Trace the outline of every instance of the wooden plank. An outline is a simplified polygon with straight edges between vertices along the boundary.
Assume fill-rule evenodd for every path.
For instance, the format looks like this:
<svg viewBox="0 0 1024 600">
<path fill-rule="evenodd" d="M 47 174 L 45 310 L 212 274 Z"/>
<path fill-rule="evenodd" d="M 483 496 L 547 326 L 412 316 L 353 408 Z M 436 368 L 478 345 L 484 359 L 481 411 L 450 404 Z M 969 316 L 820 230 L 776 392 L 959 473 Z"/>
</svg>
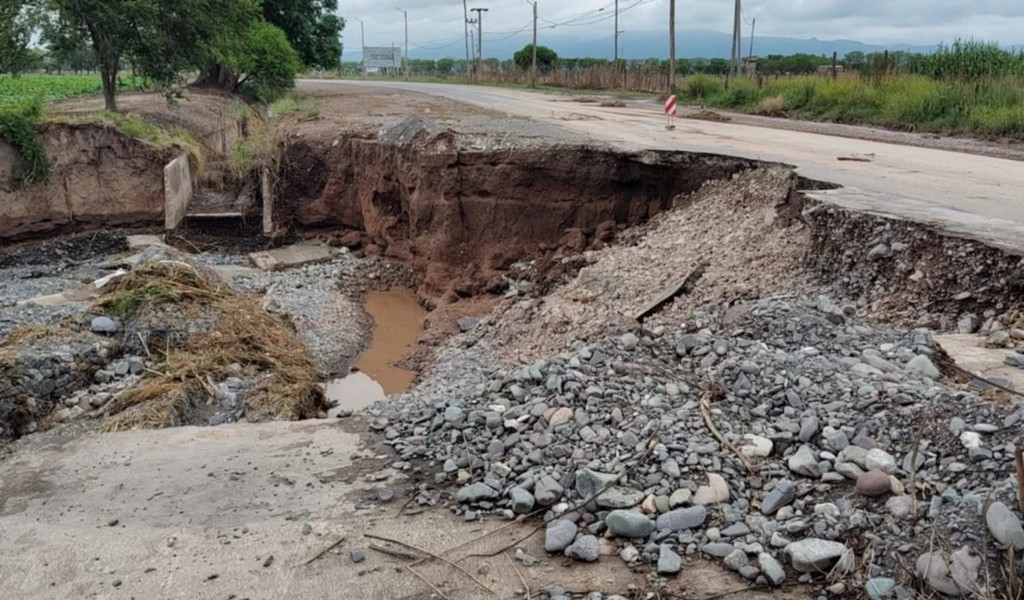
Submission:
<svg viewBox="0 0 1024 600">
<path fill-rule="evenodd" d="M 685 278 L 669 287 L 653 300 L 638 311 L 634 317 L 635 320 L 642 323 L 644 319 L 658 312 L 666 305 L 678 296 L 692 292 L 698 280 L 701 278 L 709 263 L 705 260 L 700 262 Z"/>
</svg>

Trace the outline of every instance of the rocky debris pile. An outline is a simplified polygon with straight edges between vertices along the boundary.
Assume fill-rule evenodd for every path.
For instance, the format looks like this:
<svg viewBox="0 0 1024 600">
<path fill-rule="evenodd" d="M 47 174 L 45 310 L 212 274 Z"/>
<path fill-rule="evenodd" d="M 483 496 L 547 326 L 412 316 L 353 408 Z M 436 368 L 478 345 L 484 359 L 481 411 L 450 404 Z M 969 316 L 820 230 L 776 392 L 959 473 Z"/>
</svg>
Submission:
<svg viewBox="0 0 1024 600">
<path fill-rule="evenodd" d="M 908 221 L 854 211 L 822 202 L 804 211 L 803 219 L 810 225 L 812 244 L 803 263 L 824 281 L 834 286 L 838 293 L 867 300 L 875 314 L 912 326 L 926 325 L 934 329 L 986 335 L 1004 328 L 1011 329 L 1018 315 L 1012 300 L 1020 294 L 1016 284 L 1024 274 L 1019 256 L 994 246 L 952 235 Z"/>
<path fill-rule="evenodd" d="M 685 204 L 685 209 L 667 211 L 653 218 L 647 225 L 622 232 L 615 244 L 598 251 L 587 250 L 580 256 L 564 258 L 565 262 L 577 262 L 580 274 L 543 297 L 519 300 L 494 319 L 494 334 L 502 339 L 506 356 L 545 356 L 559 352 L 576 339 L 590 339 L 612 329 L 626 327 L 632 315 L 691 273 L 699 262 L 708 261 L 704 274 L 690 293 L 680 297 L 646 322 L 672 328 L 687 319 L 694 308 L 739 297 L 757 297 L 763 290 L 778 289 L 796 290 L 807 286 L 800 272 L 800 263 L 810 244 L 807 228 L 784 214 L 799 204 L 790 196 L 795 182 L 791 169 L 770 167 L 747 170 L 727 180 L 707 182 L 700 190 L 676 202 Z M 690 250 L 700 248 L 715 248 L 705 254 Z"/>
<path fill-rule="evenodd" d="M 628 562 L 647 561 L 665 575 L 679 571 L 683 555 L 715 556 L 746 579 L 777 586 L 788 578 L 784 563 L 804 582 L 824 573 L 866 572 L 880 598 L 894 592 L 887 579 L 905 576 L 906 558 L 926 554 L 937 534 L 954 548 L 985 544 L 987 526 L 978 513 L 986 497 L 1012 499 L 1012 440 L 1024 408 L 985 404 L 974 394 L 942 386 L 928 329 L 901 332 L 865 325 L 854 306 L 838 306 L 823 296 L 815 301 L 764 300 L 732 306 L 711 305 L 694 313 L 694 326 L 676 332 L 659 326 L 573 345 L 568 352 L 507 372 L 476 365 L 473 384 L 423 387 L 371 409 L 372 427 L 383 433 L 398 455 L 399 469 L 424 460 L 440 483 L 457 483 L 457 508 L 469 521 L 491 511 L 509 517 L 541 510 L 546 518 L 546 550 L 588 562 L 615 553 Z M 996 539 L 1018 540 L 1019 517 L 1007 509 L 988 521 L 1004 529 Z M 971 581 L 985 580 L 974 568 Z"/>
<path fill-rule="evenodd" d="M 29 337 L 23 340 L 7 338 L 0 346 L 0 439 L 15 438 L 37 430 L 41 420 L 52 412 L 62 399 L 70 397 L 92 384 L 95 375 L 107 367 L 119 350 L 115 341 L 94 336 L 87 333 L 70 333 L 62 339 L 51 339 L 44 337 Z"/>
</svg>

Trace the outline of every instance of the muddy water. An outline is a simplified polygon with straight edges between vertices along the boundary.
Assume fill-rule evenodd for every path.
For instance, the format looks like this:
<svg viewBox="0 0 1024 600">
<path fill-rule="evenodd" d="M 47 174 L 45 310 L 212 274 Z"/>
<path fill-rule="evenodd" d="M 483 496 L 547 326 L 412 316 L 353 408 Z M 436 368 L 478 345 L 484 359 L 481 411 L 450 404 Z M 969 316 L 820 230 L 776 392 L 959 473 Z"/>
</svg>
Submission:
<svg viewBox="0 0 1024 600">
<path fill-rule="evenodd" d="M 393 288 L 385 291 L 374 291 L 367 294 L 364 301 L 364 309 L 374 320 L 371 345 L 357 358 L 352 374 L 328 384 L 326 392 L 329 399 L 337 401 L 336 411 L 340 409 L 359 410 L 389 395 L 409 390 L 416 372 L 393 366 L 409 355 L 423 329 L 426 314 L 413 291 L 402 288 Z"/>
</svg>

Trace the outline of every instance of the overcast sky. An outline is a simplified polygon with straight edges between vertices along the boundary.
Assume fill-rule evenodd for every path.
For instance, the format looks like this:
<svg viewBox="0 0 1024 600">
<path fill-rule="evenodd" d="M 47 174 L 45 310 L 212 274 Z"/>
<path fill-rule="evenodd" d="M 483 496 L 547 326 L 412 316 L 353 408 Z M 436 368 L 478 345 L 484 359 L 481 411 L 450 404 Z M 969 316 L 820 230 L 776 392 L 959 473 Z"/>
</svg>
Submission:
<svg viewBox="0 0 1024 600">
<path fill-rule="evenodd" d="M 757 19 L 756 35 L 827 39 L 850 39 L 873 44 L 899 44 L 931 45 L 961 37 L 974 37 L 1010 45 L 1024 44 L 1024 0 L 744 0 L 744 20 Z M 360 43 L 360 18 L 365 24 L 366 46 L 402 45 L 404 38 L 401 8 L 408 11 L 410 53 L 415 56 L 417 48 L 428 49 L 450 48 L 454 57 L 464 53 L 462 0 L 340 0 L 340 14 L 349 21 L 344 36 L 346 58 L 358 55 Z M 594 39 L 611 39 L 614 29 L 612 17 L 615 0 L 539 0 L 540 38 L 553 32 Z M 488 8 L 483 21 L 485 43 L 522 31 L 525 36 L 532 23 L 532 9 L 526 0 L 468 0 L 470 7 Z M 708 29 L 731 32 L 733 0 L 677 0 L 677 29 Z M 627 31 L 656 31 L 667 29 L 669 0 L 620 0 L 620 29 Z M 745 36 L 750 25 L 744 24 Z"/>
</svg>

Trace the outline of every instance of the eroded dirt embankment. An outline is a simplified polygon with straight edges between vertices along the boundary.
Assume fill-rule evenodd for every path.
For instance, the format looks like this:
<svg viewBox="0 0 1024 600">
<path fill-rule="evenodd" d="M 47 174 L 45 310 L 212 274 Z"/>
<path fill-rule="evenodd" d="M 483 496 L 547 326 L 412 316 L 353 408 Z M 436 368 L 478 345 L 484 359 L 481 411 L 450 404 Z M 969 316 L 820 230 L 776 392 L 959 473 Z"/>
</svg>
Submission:
<svg viewBox="0 0 1024 600">
<path fill-rule="evenodd" d="M 0 240 L 9 240 L 81 229 L 92 229 L 104 226 L 134 226 L 162 223 L 164 211 L 163 167 L 176 153 L 170 149 L 162 149 L 122 134 L 110 126 L 97 123 L 48 123 L 40 126 L 39 137 L 52 166 L 49 183 L 17 188 L 11 184 L 12 176 L 21 166 L 17 152 L 6 142 L 0 141 Z"/>
<path fill-rule="evenodd" d="M 277 193 L 276 220 L 290 219 L 299 228 L 343 228 L 364 232 L 379 251 L 411 263 L 422 275 L 421 293 L 435 298 L 454 291 L 461 295 L 475 294 L 513 262 L 537 257 L 562 247 L 572 254 L 610 242 L 617 228 L 637 225 L 673 206 L 677 198 L 693 193 L 709 180 L 726 179 L 757 164 L 753 161 L 710 155 L 659 152 L 627 153 L 579 145 L 517 148 L 468 148 L 449 133 L 410 132 L 408 123 L 400 134 L 373 139 L 341 137 L 335 140 L 294 138 L 285 147 Z"/>
</svg>

